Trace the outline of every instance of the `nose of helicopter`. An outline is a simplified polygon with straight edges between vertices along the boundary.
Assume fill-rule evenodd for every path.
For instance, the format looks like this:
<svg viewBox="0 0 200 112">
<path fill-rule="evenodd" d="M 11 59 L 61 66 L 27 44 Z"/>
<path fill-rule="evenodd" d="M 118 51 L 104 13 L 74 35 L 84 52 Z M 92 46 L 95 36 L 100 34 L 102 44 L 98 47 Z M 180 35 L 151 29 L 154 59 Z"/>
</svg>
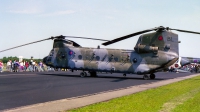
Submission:
<svg viewBox="0 0 200 112">
<path fill-rule="evenodd" d="M 48 56 L 47 56 L 43 58 L 43 63 L 47 65 L 47 60 Z"/>
</svg>

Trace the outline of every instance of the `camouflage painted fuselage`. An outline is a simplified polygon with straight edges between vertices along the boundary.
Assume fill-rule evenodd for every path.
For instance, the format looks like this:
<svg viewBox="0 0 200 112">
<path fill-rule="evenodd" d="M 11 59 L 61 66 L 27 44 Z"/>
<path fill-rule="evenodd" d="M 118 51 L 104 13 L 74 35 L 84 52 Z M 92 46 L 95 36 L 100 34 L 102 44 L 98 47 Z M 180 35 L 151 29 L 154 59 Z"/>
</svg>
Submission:
<svg viewBox="0 0 200 112">
<path fill-rule="evenodd" d="M 53 48 L 48 57 L 46 64 L 53 67 L 58 68 L 64 68 L 76 70 L 90 71 L 105 72 L 127 73 L 140 74 L 144 74 L 153 73 L 160 69 L 166 68 L 173 64 L 178 58 L 178 37 L 176 34 L 169 32 L 157 32 L 140 36 L 136 46 L 135 45 L 135 50 L 113 49 L 92 48 L 88 48 L 77 46 L 73 46 L 73 43 L 68 42 L 65 40 L 55 40 Z"/>
</svg>

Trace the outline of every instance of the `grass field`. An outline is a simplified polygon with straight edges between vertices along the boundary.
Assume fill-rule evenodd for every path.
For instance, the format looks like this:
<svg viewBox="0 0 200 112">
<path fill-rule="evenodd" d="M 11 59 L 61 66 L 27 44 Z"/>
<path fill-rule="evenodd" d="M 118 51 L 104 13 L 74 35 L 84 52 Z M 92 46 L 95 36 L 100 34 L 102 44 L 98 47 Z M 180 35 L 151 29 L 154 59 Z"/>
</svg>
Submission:
<svg viewBox="0 0 200 112">
<path fill-rule="evenodd" d="M 178 82 L 164 86 L 153 89 L 148 90 L 134 94 L 118 98 L 104 102 L 99 103 L 91 105 L 85 107 L 72 110 L 69 111 L 72 112 L 200 112 L 200 76 L 198 76 L 193 78 Z"/>
</svg>

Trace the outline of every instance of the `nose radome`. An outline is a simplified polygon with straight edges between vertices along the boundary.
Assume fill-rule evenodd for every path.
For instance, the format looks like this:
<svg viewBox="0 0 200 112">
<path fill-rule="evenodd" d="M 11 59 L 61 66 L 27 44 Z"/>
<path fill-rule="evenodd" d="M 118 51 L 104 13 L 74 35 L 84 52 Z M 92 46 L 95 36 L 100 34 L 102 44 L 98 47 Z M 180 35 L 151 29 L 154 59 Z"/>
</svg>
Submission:
<svg viewBox="0 0 200 112">
<path fill-rule="evenodd" d="M 46 63 L 47 61 L 47 56 L 43 58 L 43 63 L 46 64 L 48 63 Z"/>
</svg>

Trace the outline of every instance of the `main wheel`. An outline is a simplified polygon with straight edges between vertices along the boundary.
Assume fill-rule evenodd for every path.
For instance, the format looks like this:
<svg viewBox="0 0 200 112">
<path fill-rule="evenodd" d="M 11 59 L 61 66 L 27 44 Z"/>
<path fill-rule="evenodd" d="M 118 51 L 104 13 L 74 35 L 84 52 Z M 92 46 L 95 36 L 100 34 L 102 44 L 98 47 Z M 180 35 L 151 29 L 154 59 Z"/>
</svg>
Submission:
<svg viewBox="0 0 200 112">
<path fill-rule="evenodd" d="M 123 74 L 124 77 L 126 77 L 126 74 Z"/>
<path fill-rule="evenodd" d="M 143 77 L 144 80 L 148 80 L 149 78 L 149 77 L 146 73 Z"/>
<path fill-rule="evenodd" d="M 93 71 L 91 71 L 89 72 L 91 77 L 97 77 L 97 73 Z"/>
<path fill-rule="evenodd" d="M 85 72 L 81 72 L 80 75 L 82 77 L 86 77 L 87 75 L 87 73 Z"/>
<path fill-rule="evenodd" d="M 151 73 L 153 74 L 150 74 L 150 79 L 155 79 L 156 75 L 155 77 L 155 74 Z"/>
</svg>

